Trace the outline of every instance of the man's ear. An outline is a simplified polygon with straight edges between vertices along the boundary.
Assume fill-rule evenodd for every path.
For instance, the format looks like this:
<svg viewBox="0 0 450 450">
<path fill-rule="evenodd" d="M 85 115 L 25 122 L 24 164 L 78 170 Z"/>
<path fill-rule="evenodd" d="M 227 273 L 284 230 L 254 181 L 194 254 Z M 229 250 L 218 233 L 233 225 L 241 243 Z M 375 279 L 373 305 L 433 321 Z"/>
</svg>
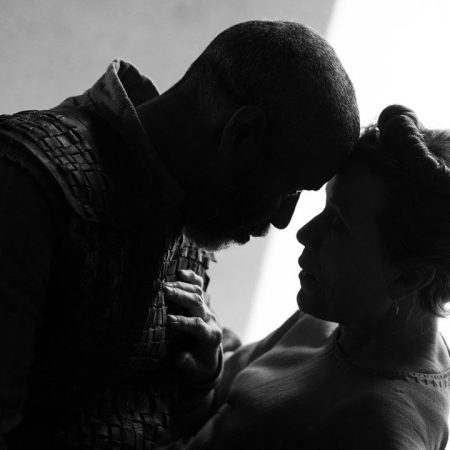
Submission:
<svg viewBox="0 0 450 450">
<path fill-rule="evenodd" d="M 223 157 L 230 157 L 237 160 L 242 159 L 247 160 L 258 156 L 255 153 L 259 152 L 259 146 L 262 141 L 264 132 L 266 128 L 266 115 L 262 109 L 253 105 L 249 105 L 238 108 L 227 122 L 222 132 L 220 147 L 220 151 Z"/>
<path fill-rule="evenodd" d="M 418 266 L 405 268 L 401 270 L 399 275 L 392 284 L 389 289 L 389 295 L 399 301 L 409 296 L 418 292 L 430 284 L 434 280 L 436 273 L 436 268 L 430 264 L 425 266 Z"/>
</svg>

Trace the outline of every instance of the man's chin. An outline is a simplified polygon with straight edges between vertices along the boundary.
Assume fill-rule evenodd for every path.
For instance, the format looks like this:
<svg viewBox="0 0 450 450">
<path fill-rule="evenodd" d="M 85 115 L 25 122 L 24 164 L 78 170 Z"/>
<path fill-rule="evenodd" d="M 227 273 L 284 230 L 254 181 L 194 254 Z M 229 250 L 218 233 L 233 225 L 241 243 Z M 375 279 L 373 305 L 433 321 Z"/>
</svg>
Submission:
<svg viewBox="0 0 450 450">
<path fill-rule="evenodd" d="M 243 245 L 250 241 L 251 235 L 247 232 L 238 232 L 233 234 L 233 236 L 229 236 L 214 234 L 209 231 L 204 232 L 189 226 L 186 226 L 183 231 L 186 236 L 191 240 L 201 247 L 207 250 L 214 251 L 222 250 L 227 248 L 234 244 Z"/>
<path fill-rule="evenodd" d="M 210 232 L 205 232 L 194 227 L 189 226 L 185 226 L 183 230 L 184 235 L 189 239 L 194 242 L 199 246 L 207 250 L 212 251 L 216 251 L 224 249 L 228 247 L 233 243 L 233 239 L 226 239 L 214 235 Z"/>
<path fill-rule="evenodd" d="M 236 235 L 232 240 L 231 238 L 230 243 L 234 243 L 239 245 L 243 245 L 250 241 L 251 236 L 249 235 L 251 234 L 244 233 L 240 233 L 242 234 Z"/>
</svg>

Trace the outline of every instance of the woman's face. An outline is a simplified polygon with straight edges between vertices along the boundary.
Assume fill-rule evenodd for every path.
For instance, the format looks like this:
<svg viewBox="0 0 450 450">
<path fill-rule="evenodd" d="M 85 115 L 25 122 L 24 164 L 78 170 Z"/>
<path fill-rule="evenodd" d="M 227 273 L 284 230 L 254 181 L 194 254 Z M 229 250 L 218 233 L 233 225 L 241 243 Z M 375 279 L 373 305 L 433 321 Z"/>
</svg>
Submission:
<svg viewBox="0 0 450 450">
<path fill-rule="evenodd" d="M 305 247 L 299 260 L 299 264 L 302 269 L 299 276 L 301 287 L 298 296 L 298 302 L 300 309 L 319 318 L 347 325 L 376 323 L 386 314 L 392 314 L 393 303 L 387 291 L 398 276 L 398 271 L 390 261 L 385 251 L 375 218 L 381 207 L 387 192 L 382 178 L 372 173 L 361 164 L 351 164 L 344 172 L 334 177 L 327 185 L 327 202 L 324 210 L 298 231 L 297 239 Z"/>
</svg>

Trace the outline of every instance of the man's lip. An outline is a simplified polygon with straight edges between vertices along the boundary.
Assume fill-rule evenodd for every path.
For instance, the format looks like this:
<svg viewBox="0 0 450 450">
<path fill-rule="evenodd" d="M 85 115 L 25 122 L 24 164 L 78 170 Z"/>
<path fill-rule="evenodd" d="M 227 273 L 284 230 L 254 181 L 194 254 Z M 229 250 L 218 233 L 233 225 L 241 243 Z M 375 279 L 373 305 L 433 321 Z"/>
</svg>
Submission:
<svg viewBox="0 0 450 450">
<path fill-rule="evenodd" d="M 261 237 L 266 235 L 270 228 L 270 221 L 265 221 L 265 222 L 257 224 L 252 227 L 248 230 L 249 234 L 254 237 Z"/>
<path fill-rule="evenodd" d="M 236 241 L 241 244 L 245 244 L 250 241 L 251 237 L 251 235 L 247 233 L 241 233 L 237 236 L 236 237 Z"/>
</svg>

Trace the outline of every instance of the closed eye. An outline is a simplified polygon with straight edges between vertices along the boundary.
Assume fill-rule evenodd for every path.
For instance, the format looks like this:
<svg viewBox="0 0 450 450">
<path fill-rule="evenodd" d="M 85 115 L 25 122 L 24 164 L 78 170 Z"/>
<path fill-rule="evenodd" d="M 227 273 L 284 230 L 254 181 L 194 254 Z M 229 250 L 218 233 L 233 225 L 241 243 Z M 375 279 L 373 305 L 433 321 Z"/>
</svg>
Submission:
<svg viewBox="0 0 450 450">
<path fill-rule="evenodd" d="M 349 232 L 349 231 L 346 225 L 342 219 L 336 214 L 334 214 L 331 219 L 329 223 L 331 228 L 335 231 L 339 233 L 345 234 Z"/>
</svg>

